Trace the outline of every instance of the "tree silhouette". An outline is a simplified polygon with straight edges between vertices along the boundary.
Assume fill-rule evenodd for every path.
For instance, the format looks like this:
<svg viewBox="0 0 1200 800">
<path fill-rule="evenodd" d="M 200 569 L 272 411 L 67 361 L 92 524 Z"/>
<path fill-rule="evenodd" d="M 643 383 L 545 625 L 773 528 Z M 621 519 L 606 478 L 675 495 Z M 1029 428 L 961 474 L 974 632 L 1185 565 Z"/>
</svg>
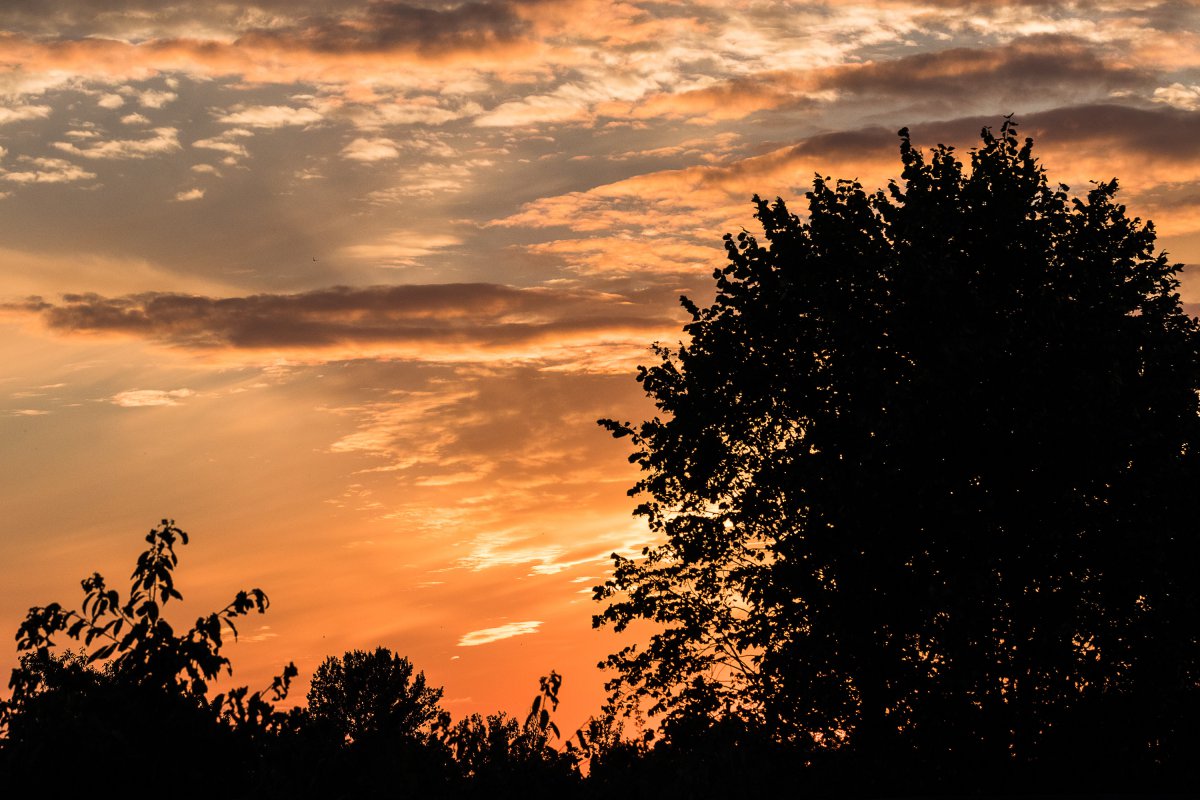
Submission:
<svg viewBox="0 0 1200 800">
<path fill-rule="evenodd" d="M 442 711 L 437 704 L 442 695 L 442 689 L 427 687 L 424 672 L 413 674 L 414 668 L 409 660 L 380 647 L 372 652 L 353 649 L 340 658 L 329 657 L 315 670 L 308 695 L 308 713 L 316 723 L 328 726 L 347 742 L 356 743 L 376 737 L 403 738 L 422 741 L 429 737 L 431 726 Z"/>
<path fill-rule="evenodd" d="M 350 650 L 341 657 L 327 657 L 313 673 L 301 739 L 309 749 L 305 761 L 293 769 L 307 777 L 295 791 L 316 796 L 369 796 L 388 787 L 391 792 L 416 796 L 444 796 L 457 776 L 449 750 L 435 733 L 446 714 L 438 706 L 443 689 L 427 686 L 424 672 L 415 672 L 411 661 L 380 646 L 373 651 Z"/>
<path fill-rule="evenodd" d="M 1116 203 L 1117 181 L 1095 184 L 1082 200 L 1050 186 L 1031 148 L 1007 119 L 996 136 L 986 128 L 967 168 L 941 144 L 926 157 L 901 130 L 902 180 L 870 195 L 856 182 L 815 179 L 805 220 L 754 197 L 766 244 L 745 233 L 725 237 L 728 265 L 715 272 L 716 300 L 704 309 L 684 297 L 690 341 L 676 350 L 656 345 L 657 363 L 636 376 L 663 415 L 637 425 L 601 420 L 617 437 L 630 437 L 643 475 L 631 492 L 661 542 L 633 560 L 614 555 L 615 575 L 595 592 L 607 605 L 593 622 L 621 631 L 640 618 L 660 625 L 643 648 L 633 644 L 606 660 L 618 673 L 609 688 L 646 697 L 681 732 L 697 721 L 736 718 L 818 761 L 828 752 L 853 759 L 859 774 L 933 765 L 947 780 L 986 768 L 992 775 L 1172 780 L 1195 745 L 1200 673 L 1194 495 L 1200 473 L 1200 328 L 1180 310 L 1175 266 L 1154 251 L 1155 232 Z"/>
</svg>

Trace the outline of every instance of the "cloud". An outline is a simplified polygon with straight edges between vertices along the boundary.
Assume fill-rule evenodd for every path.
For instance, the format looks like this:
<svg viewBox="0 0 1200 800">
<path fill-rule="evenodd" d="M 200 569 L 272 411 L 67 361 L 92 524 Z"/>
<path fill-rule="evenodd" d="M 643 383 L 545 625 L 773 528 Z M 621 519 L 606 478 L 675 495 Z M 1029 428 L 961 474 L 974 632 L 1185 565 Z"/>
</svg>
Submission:
<svg viewBox="0 0 1200 800">
<path fill-rule="evenodd" d="M 176 93 L 167 91 L 145 90 L 137 94 L 139 104 L 144 108 L 157 109 L 161 108 L 178 98 Z"/>
<path fill-rule="evenodd" d="M 475 125 L 482 127 L 508 127 L 583 121 L 591 118 L 587 103 L 578 98 L 549 95 L 535 95 L 518 100 L 503 103 L 486 113 L 479 116 L 475 121 Z"/>
<path fill-rule="evenodd" d="M 15 183 L 28 184 L 36 183 L 49 184 L 74 182 L 95 179 L 97 175 L 63 159 L 20 157 L 19 162 L 29 168 L 14 171 L 10 171 L 0 168 L 0 179 Z"/>
<path fill-rule="evenodd" d="M 44 105 L 25 105 L 21 106 L 0 106 L 0 126 L 16 122 L 37 119 L 45 119 L 51 112 L 51 107 Z"/>
<path fill-rule="evenodd" d="M 266 49 L 279 49 L 300 46 L 318 53 L 345 54 L 385 53 L 400 50 L 411 50 L 433 59 L 450 53 L 488 50 L 500 45 L 519 42 L 527 26 L 505 2 L 469 2 L 443 8 L 423 8 L 405 3 L 382 1 L 362 6 L 356 15 L 345 11 L 338 15 L 315 15 L 297 19 L 294 24 L 248 31 L 238 39 L 240 45 Z"/>
<path fill-rule="evenodd" d="M 195 395 L 192 390 L 184 388 L 173 390 L 143 390 L 137 389 L 120 392 L 111 398 L 111 402 L 115 405 L 128 408 L 167 406 L 179 405 L 179 400 Z"/>
<path fill-rule="evenodd" d="M 203 198 L 205 194 L 204 190 L 200 188 L 192 188 L 192 189 L 180 192 L 175 195 L 175 200 L 181 202 L 196 200 Z"/>
<path fill-rule="evenodd" d="M 1150 73 L 1132 68 L 1107 57 L 1103 47 L 1078 37 L 1057 33 L 1026 36 L 992 47 L 970 48 L 961 47 L 862 64 L 852 64 L 826 69 L 819 77 L 820 88 L 870 95 L 885 93 L 914 97 L 928 96 L 958 97 L 984 93 L 1018 97 L 1034 89 L 1077 97 L 1081 86 L 1092 85 L 1113 88 L 1142 85 L 1150 79 Z"/>
<path fill-rule="evenodd" d="M 65 296 L 58 305 L 35 297 L 16 308 L 38 315 L 50 329 L 66 334 L 124 334 L 191 349 L 296 350 L 359 348 L 360 354 L 377 353 L 416 358 L 478 357 L 525 355 L 537 358 L 543 351 L 577 346 L 603 350 L 606 342 L 650 341 L 655 334 L 676 329 L 671 317 L 613 295 L 593 291 L 515 287 L 479 283 L 329 288 L 300 294 L 216 298 L 172 293 L 147 293 L 109 298 L 94 294 Z"/>
<path fill-rule="evenodd" d="M 362 130 L 377 130 L 387 126 L 410 125 L 440 125 L 450 121 L 480 114 L 483 110 L 476 102 L 468 101 L 452 107 L 444 106 L 444 98 L 421 95 L 413 97 L 400 97 L 391 102 L 376 101 L 365 107 L 355 107 L 347 110 L 347 114 L 356 127 Z"/>
<path fill-rule="evenodd" d="M 271 106 L 255 106 L 232 111 L 219 117 L 219 121 L 226 124 L 243 125 L 255 128 L 275 128 L 308 125 L 322 121 L 322 114 L 311 108 L 273 105 Z"/>
<path fill-rule="evenodd" d="M 1157 88 L 1154 92 L 1153 100 L 1185 111 L 1195 111 L 1200 110 L 1200 86 L 1194 85 L 1188 86 L 1177 82 L 1168 86 Z"/>
<path fill-rule="evenodd" d="M 539 620 L 508 623 L 500 626 L 473 631 L 463 635 L 458 642 L 459 647 L 470 647 L 488 644 L 505 639 L 523 635 L 537 633 L 539 628 L 543 623 Z"/>
<path fill-rule="evenodd" d="M 390 139 L 380 137 L 371 139 L 357 138 L 347 145 L 342 151 L 343 157 L 353 160 L 368 162 L 395 159 L 401 154 L 395 142 Z"/>
<path fill-rule="evenodd" d="M 541 567 L 547 567 L 558 561 L 564 553 L 564 548 L 558 544 L 537 544 L 530 544 L 506 533 L 498 534 L 482 534 L 473 542 L 469 553 L 458 561 L 458 566 L 475 571 L 501 566 L 519 565 L 533 563 Z"/>
<path fill-rule="evenodd" d="M 121 116 L 121 122 L 126 125 L 146 125 L 150 124 L 150 119 L 142 114 L 137 112 Z"/>
<path fill-rule="evenodd" d="M 178 129 L 171 127 L 161 127 L 153 130 L 153 136 L 143 139 L 113 140 L 91 143 L 84 147 L 68 142 L 56 142 L 52 145 L 59 150 L 90 159 L 145 159 L 180 150 L 181 146 L 178 140 Z"/>
<path fill-rule="evenodd" d="M 805 191 L 815 172 L 827 176 L 858 179 L 868 190 L 883 186 L 900 172 L 895 128 L 871 126 L 812 136 L 762 154 L 727 161 L 645 173 L 583 191 L 544 197 L 526 204 L 517 213 L 490 223 L 495 226 L 542 228 L 557 227 L 599 236 L 652 234 L 650 241 L 668 231 L 675 239 L 685 234 L 708 243 L 721 232 L 743 225 L 752 194 L 794 196 Z M 1146 109 L 1110 104 L 1095 104 L 1053 109 L 1021 116 L 1019 133 L 1034 137 L 1038 154 L 1054 179 L 1087 190 L 1087 181 L 1122 176 L 1122 185 L 1134 195 L 1160 183 L 1200 180 L 1200 137 L 1195 136 L 1196 114 L 1163 107 Z M 966 148 L 977 146 L 982 126 L 998 127 L 1002 118 L 980 116 L 912 125 L 913 142 L 923 147 L 942 142 Z M 583 250 L 584 244 L 558 246 Z"/>
<path fill-rule="evenodd" d="M 447 234 L 429 234 L 413 231 L 396 231 L 377 239 L 359 244 L 345 246 L 338 251 L 340 257 L 369 262 L 376 266 L 391 267 L 412 266 L 419 259 L 444 249 L 460 244 L 461 240 L 455 236 Z"/>
<path fill-rule="evenodd" d="M 98 106 L 108 109 L 116 109 L 121 107 L 125 104 L 125 99 L 121 95 L 113 93 L 108 93 L 101 96 L 97 103 Z"/>
<path fill-rule="evenodd" d="M 215 150 L 226 153 L 233 156 L 246 157 L 248 153 L 245 146 L 225 138 L 218 137 L 214 138 L 203 139 L 192 142 L 192 147 Z"/>
<path fill-rule="evenodd" d="M 813 69 L 764 71 L 715 81 L 705 86 L 679 91 L 654 93 L 631 103 L 610 102 L 599 105 L 599 113 L 618 118 L 686 118 L 702 122 L 738 119 L 760 111 L 847 100 L 886 97 L 889 102 L 924 101 L 948 109 L 984 98 L 1023 102 L 1032 96 L 1077 98 L 1088 87 L 1105 92 L 1144 86 L 1152 80 L 1152 73 L 1111 60 L 1096 43 L 1059 33 L 1023 37 L 1000 45 L 988 47 L 958 47 L 889 59 L 835 65 Z"/>
</svg>

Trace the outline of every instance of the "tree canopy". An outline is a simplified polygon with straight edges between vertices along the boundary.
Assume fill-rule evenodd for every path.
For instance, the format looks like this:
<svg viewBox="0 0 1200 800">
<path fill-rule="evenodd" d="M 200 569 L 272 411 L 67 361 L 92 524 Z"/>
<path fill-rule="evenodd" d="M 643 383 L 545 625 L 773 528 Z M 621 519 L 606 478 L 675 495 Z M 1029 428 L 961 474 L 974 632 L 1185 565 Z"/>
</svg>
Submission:
<svg viewBox="0 0 1200 800">
<path fill-rule="evenodd" d="M 425 739 L 442 710 L 437 705 L 442 695 L 442 689 L 427 686 L 424 672 L 414 673 L 413 664 L 407 659 L 379 646 L 372 652 L 353 649 L 340 658 L 328 657 L 314 672 L 308 695 L 308 712 L 315 722 L 329 726 L 347 742 L 359 742 L 375 737 L 391 737 Z"/>
<path fill-rule="evenodd" d="M 632 560 L 614 554 L 615 575 L 595 592 L 607 604 L 594 623 L 622 630 L 638 619 L 658 624 L 645 646 L 630 645 L 608 659 L 614 691 L 650 698 L 668 736 L 697 719 L 737 718 L 818 758 L 826 751 L 850 753 L 870 766 L 938 760 L 945 768 L 1064 769 L 1087 758 L 1094 778 L 1133 766 L 1147 774 L 1177 766 L 1196 739 L 1196 695 L 1200 679 L 1194 495 L 1200 476 L 1200 329 L 1179 304 L 1177 266 L 1155 251 L 1155 231 L 1116 203 L 1117 180 L 1095 183 L 1082 199 L 1050 183 L 1031 146 L 1007 119 L 996 136 L 987 128 L 966 166 L 950 146 L 924 153 L 900 130 L 901 179 L 871 194 L 855 181 L 815 178 L 805 219 L 755 196 L 764 242 L 745 232 L 724 238 L 729 263 L 715 272 L 715 299 L 706 308 L 682 297 L 691 319 L 680 347 L 654 346 L 659 361 L 636 376 L 662 415 L 638 424 L 602 419 L 615 436 L 630 438 L 643 475 L 631 492 L 660 542 Z"/>
</svg>

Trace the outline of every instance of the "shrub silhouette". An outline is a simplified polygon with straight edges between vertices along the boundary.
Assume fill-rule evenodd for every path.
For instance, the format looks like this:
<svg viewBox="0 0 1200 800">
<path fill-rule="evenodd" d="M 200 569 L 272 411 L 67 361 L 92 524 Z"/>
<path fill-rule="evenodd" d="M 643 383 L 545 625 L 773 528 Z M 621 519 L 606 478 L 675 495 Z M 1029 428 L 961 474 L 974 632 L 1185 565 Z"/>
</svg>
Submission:
<svg viewBox="0 0 1200 800">
<path fill-rule="evenodd" d="M 129 592 L 124 602 L 98 573 L 81 581 L 85 596 L 81 611 L 69 610 L 57 603 L 32 608 L 17 632 L 17 649 L 24 654 L 10 680 L 11 698 L 0 705 L 0 725 L 4 734 L 0 763 L 0 777 L 8 786 L 39 789 L 52 785 L 59 791 L 90 791 L 102 776 L 148 781 L 148 785 L 171 786 L 179 796 L 201 796 L 215 790 L 232 776 L 248 781 L 256 768 L 254 750 L 264 738 L 273 738 L 289 727 L 289 715 L 276 710 L 273 703 L 284 698 L 296 668 L 291 663 L 266 691 L 250 692 L 245 686 L 209 698 L 208 685 L 222 672 L 232 674 L 231 663 L 222 653 L 224 631 L 236 632 L 234 620 L 253 611 L 265 612 L 269 599 L 260 589 L 238 592 L 228 607 L 198 619 L 187 633 L 177 634 L 161 612 L 169 602 L 183 597 L 174 586 L 175 545 L 187 543 L 187 534 L 166 519 L 145 537 L 148 545 L 133 570 Z M 54 654 L 55 637 L 62 634 L 83 644 L 82 650 Z"/>
</svg>

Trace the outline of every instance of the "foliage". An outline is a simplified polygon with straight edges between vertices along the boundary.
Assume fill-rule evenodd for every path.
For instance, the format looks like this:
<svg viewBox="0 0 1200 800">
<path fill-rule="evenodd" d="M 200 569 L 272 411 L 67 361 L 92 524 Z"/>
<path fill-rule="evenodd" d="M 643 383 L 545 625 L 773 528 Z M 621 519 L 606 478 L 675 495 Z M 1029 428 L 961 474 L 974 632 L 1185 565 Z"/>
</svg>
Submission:
<svg viewBox="0 0 1200 800">
<path fill-rule="evenodd" d="M 400 737 L 422 740 L 428 738 L 431 726 L 442 711 L 437 704 L 442 695 L 442 689 L 427 687 L 424 672 L 413 675 L 413 666 L 409 660 L 380 647 L 372 652 L 353 649 L 340 658 L 329 657 L 315 670 L 308 695 L 308 714 L 317 724 L 327 726 L 348 743 L 359 742 L 375 737 Z"/>
<path fill-rule="evenodd" d="M 630 645 L 606 661 L 618 673 L 609 688 L 648 698 L 670 726 L 733 717 L 818 761 L 827 750 L 856 754 L 866 765 L 939 764 L 939 769 L 1072 769 L 1087 760 L 1097 781 L 1129 767 L 1139 774 L 1166 774 L 1196 738 L 1194 710 L 1200 673 L 1195 522 L 1190 500 L 1200 475 L 1200 328 L 1180 307 L 1176 266 L 1154 252 L 1155 232 L 1116 203 L 1117 180 L 1097 184 L 1080 200 L 1051 185 L 1010 119 L 995 137 L 987 128 L 966 169 L 952 148 L 937 146 L 927 158 L 901 130 L 902 181 L 870 195 L 856 182 L 815 179 L 805 220 L 755 197 L 766 244 L 745 233 L 724 237 L 729 264 L 715 272 L 716 299 L 704 309 L 684 297 L 690 341 L 676 350 L 655 345 L 659 362 L 636 376 L 663 416 L 637 424 L 601 420 L 617 437 L 630 437 L 644 475 L 630 492 L 661 542 L 633 560 L 614 555 L 615 575 L 595 592 L 607 605 L 593 622 L 620 630 L 643 618 L 658 625 L 645 647 Z"/>
<path fill-rule="evenodd" d="M 472 796 L 514 796 L 558 798 L 572 794 L 578 787 L 578 773 L 575 768 L 576 760 L 571 754 L 554 749 L 551 742 L 560 737 L 558 727 L 551 715 L 557 708 L 562 679 L 556 671 L 539 679 L 539 690 L 523 723 L 505 713 L 486 715 L 473 714 L 452 724 L 447 714 L 442 721 L 442 738 L 451 751 Z"/>
<path fill-rule="evenodd" d="M 239 688 L 208 698 L 210 682 L 232 666 L 222 652 L 224 630 L 236 631 L 234 619 L 268 607 L 266 595 L 258 589 L 238 593 L 227 608 L 199 619 L 189 632 L 179 636 L 162 615 L 162 606 L 181 597 L 174 584 L 175 545 L 188 543 L 186 534 L 166 520 L 145 538 L 149 546 L 137 562 L 126 602 L 96 574 L 83 581 L 85 597 L 81 613 L 53 604 L 31 608 L 16 637 L 21 662 L 11 679 L 12 697 L 0 704 L 0 786 L 29 792 L 92 793 L 104 782 L 121 781 L 134 788 L 182 797 L 353 797 L 381 795 L 568 797 L 580 788 L 575 758 L 550 745 L 560 735 L 553 719 L 562 679 L 555 671 L 542 678 L 525 724 L 506 715 L 472 716 L 456 723 L 438 706 L 443 689 L 430 686 L 409 660 L 381 647 L 327 658 L 314 673 L 306 707 L 280 712 L 273 703 L 284 698 L 296 668 L 291 664 L 264 693 Z M 62 634 L 83 644 L 78 650 L 55 650 L 55 637 Z"/>
<path fill-rule="evenodd" d="M 253 611 L 265 612 L 269 600 L 260 589 L 239 592 L 225 609 L 200 617 L 186 634 L 177 635 L 161 611 L 170 601 L 182 599 L 172 573 L 178 562 L 174 547 L 188 542 L 187 534 L 166 519 L 146 536 L 147 546 L 133 570 L 128 598 L 123 602 L 98 573 L 84 579 L 82 613 L 56 603 L 31 608 L 17 633 L 17 648 L 23 655 L 10 680 L 11 698 L 0 705 L 4 768 L 14 785 L 35 784 L 41 772 L 55 769 L 66 753 L 118 760 L 138 751 L 145 774 L 193 775 L 195 791 L 213 781 L 212 769 L 201 755 L 219 756 L 232 763 L 242 758 L 248 741 L 278 734 L 289 725 L 290 716 L 275 709 L 274 702 L 284 699 L 297 668 L 289 664 L 264 692 L 241 687 L 209 698 L 209 684 L 222 672 L 232 674 L 231 662 L 221 653 L 225 628 L 237 635 L 234 620 Z M 82 643 L 83 649 L 57 654 L 52 651 L 59 633 Z M 72 770 L 57 779 L 86 781 L 83 773 Z"/>
<path fill-rule="evenodd" d="M 472 794 L 480 796 L 499 796 L 560 797 L 574 787 L 578 779 L 574 758 L 551 747 L 547 731 L 527 720 L 524 724 L 503 712 L 485 716 L 473 714 L 452 725 L 447 732 L 447 742 Z"/>
</svg>

